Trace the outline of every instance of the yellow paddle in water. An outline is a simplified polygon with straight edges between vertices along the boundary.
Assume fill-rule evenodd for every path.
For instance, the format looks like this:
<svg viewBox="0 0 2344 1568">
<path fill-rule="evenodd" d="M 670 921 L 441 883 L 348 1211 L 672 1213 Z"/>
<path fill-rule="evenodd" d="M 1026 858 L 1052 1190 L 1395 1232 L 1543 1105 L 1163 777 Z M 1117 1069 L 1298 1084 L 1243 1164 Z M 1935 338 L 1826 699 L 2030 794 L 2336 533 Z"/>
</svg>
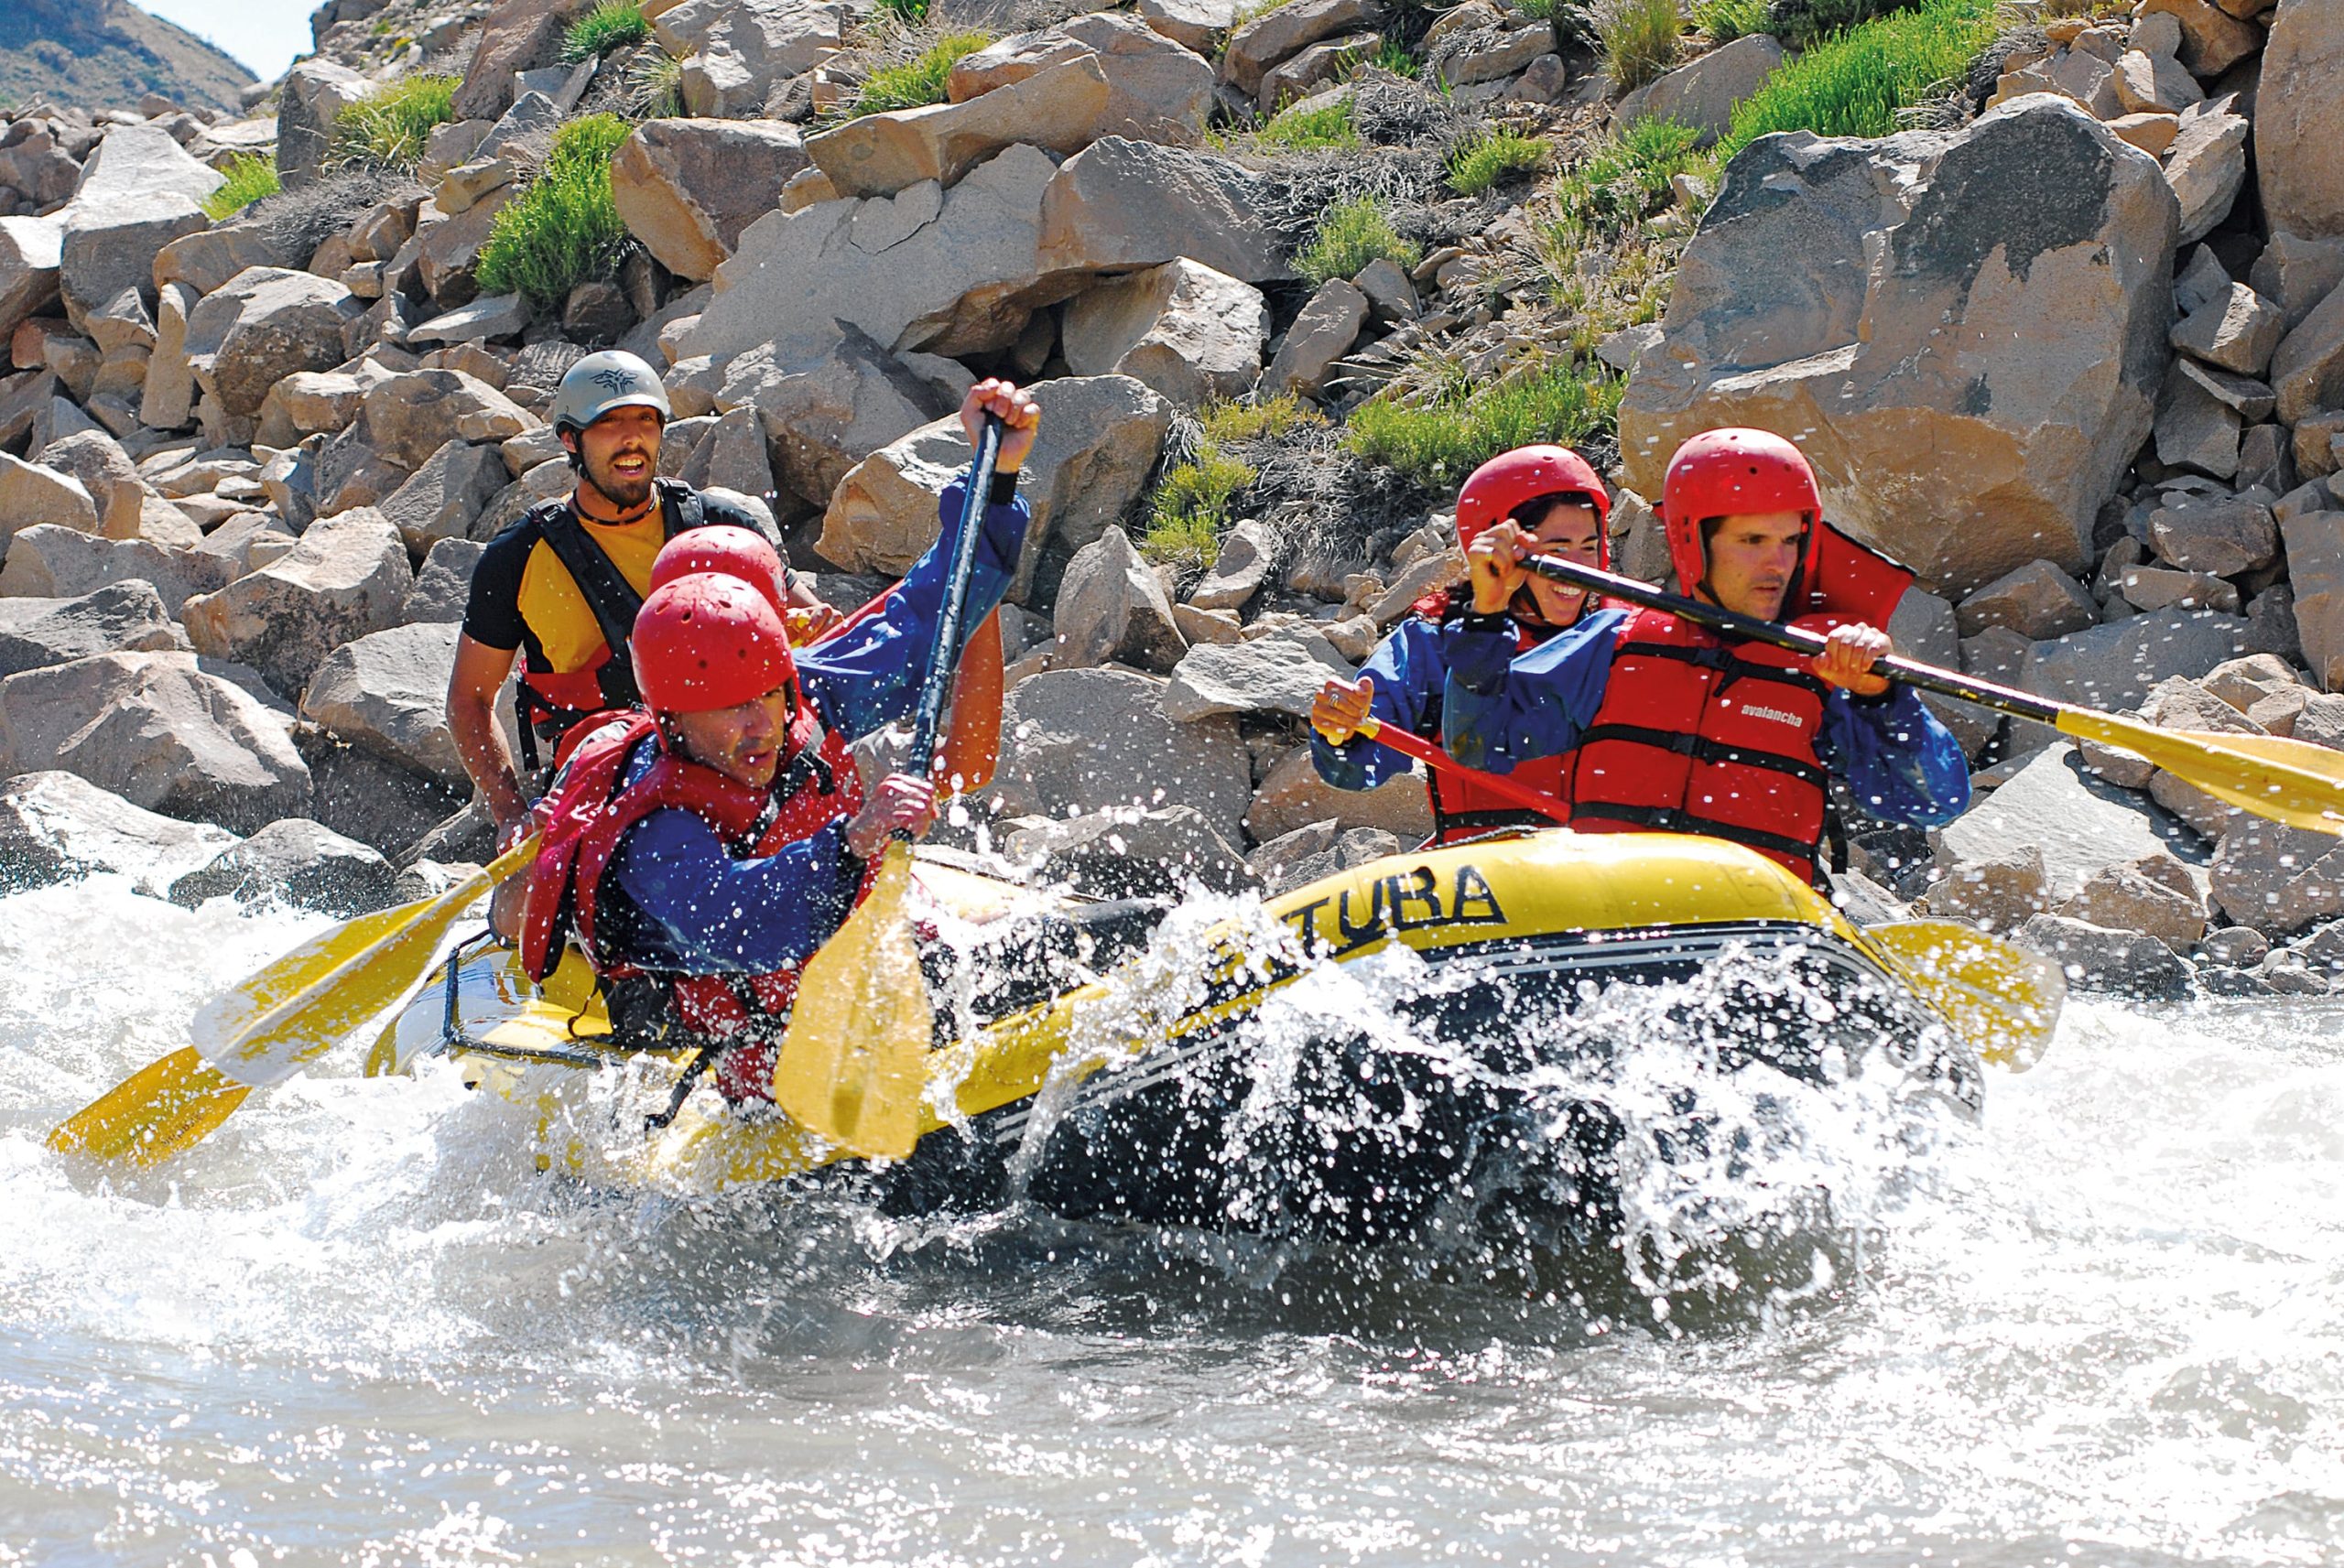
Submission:
<svg viewBox="0 0 2344 1568">
<path fill-rule="evenodd" d="M 906 907 L 911 883 L 909 846 L 900 838 L 888 846 L 871 892 L 837 933 L 808 961 L 775 1069 L 774 1098 L 798 1122 L 833 1143 L 869 1158 L 902 1158 L 912 1152 L 919 1133 L 933 1029 L 933 1011 Z M 980 435 L 927 673 L 913 722 L 912 745 L 903 771 L 917 778 L 929 773 L 962 629 L 976 546 L 1002 439 L 1002 421 L 988 413 Z"/>
<path fill-rule="evenodd" d="M 2165 730 L 2139 719 L 2100 713 L 1893 655 L 1874 661 L 1872 672 L 1911 686 L 2055 727 L 2067 735 L 2134 752 L 2203 792 L 2261 816 L 2314 831 L 2344 836 L 2344 752 L 2286 738 Z M 1826 650 L 1826 638 L 1808 630 L 1758 619 L 1661 590 L 1642 582 L 1551 556 L 1534 556 L 1523 563 L 1533 571 L 1604 596 L 1667 611 L 1734 636 L 1813 655 Z"/>
<path fill-rule="evenodd" d="M 494 884 L 526 867 L 537 850 L 534 836 L 436 897 L 359 917 L 319 935 L 207 1005 L 194 1020 L 194 1044 L 143 1068 L 52 1130 L 47 1141 L 52 1150 L 152 1166 L 201 1141 L 233 1114 L 253 1089 L 282 1081 L 369 1022 L 402 1006 L 429 975 L 447 932 Z"/>
</svg>

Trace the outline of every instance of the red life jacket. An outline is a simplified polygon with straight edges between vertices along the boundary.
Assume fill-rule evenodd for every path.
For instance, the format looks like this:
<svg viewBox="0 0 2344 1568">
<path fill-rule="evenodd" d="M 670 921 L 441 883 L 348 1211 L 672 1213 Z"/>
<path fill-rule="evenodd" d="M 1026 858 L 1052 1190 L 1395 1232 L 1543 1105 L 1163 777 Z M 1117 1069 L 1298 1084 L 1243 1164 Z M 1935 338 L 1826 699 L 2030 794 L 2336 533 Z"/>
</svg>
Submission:
<svg viewBox="0 0 2344 1568">
<path fill-rule="evenodd" d="M 1427 786 L 1436 826 L 1429 845 L 1450 845 L 1505 828 L 1550 826 L 1556 819 L 1528 810 L 1472 780 L 1437 767 L 1427 771 Z M 1549 795 L 1567 806 L 1569 801 L 1568 756 L 1556 756 L 1522 762 L 1506 776 L 1511 781 Z M 1416 601 L 1415 611 L 1438 625 L 1460 619 L 1468 604 L 1444 590 Z M 1442 731 L 1441 698 L 1436 692 L 1427 706 L 1416 733 L 1438 744 Z M 1568 627 L 1534 629 L 1516 619 L 1517 653 L 1536 647 Z"/>
<path fill-rule="evenodd" d="M 1708 835 L 1748 845 L 1813 883 L 1828 806 L 1827 774 L 1816 752 L 1829 687 L 1809 670 L 1807 656 L 1755 643 L 1727 643 L 1716 634 L 1665 612 L 1644 609 L 1629 616 L 1619 630 L 1602 701 L 1572 755 L 1572 827 L 1583 831 L 1667 830 Z M 1817 616 L 1795 623 L 1826 631 L 1840 618 Z"/>
<path fill-rule="evenodd" d="M 719 1060 L 719 1082 L 730 1098 L 769 1098 L 772 1052 L 795 997 L 800 965 L 754 975 L 691 975 L 652 970 L 611 949 L 597 931 L 600 881 L 629 828 L 655 811 L 678 807 L 696 814 L 714 830 L 735 860 L 765 857 L 858 813 L 864 795 L 846 742 L 802 704 L 790 724 L 791 762 L 770 790 L 755 790 L 666 749 L 635 784 L 618 785 L 631 757 L 657 734 L 655 720 L 642 713 L 616 714 L 578 740 L 544 806 L 540 851 L 529 874 L 520 955 L 526 971 L 540 981 L 552 972 L 571 933 L 604 985 L 621 1034 L 655 1033 L 627 1028 L 621 1015 L 657 1020 L 657 1038 L 636 1038 L 635 1044 L 755 1044 L 755 1062 Z M 863 868 L 856 901 L 868 894 L 876 861 Z"/>
</svg>

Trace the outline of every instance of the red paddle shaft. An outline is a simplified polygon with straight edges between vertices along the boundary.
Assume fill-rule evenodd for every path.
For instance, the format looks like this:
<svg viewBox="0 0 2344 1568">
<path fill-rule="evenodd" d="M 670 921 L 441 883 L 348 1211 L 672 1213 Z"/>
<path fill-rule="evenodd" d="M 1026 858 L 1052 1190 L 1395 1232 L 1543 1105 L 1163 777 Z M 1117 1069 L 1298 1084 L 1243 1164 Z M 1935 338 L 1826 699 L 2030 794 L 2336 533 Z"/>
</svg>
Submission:
<svg viewBox="0 0 2344 1568">
<path fill-rule="evenodd" d="M 1356 733 L 1431 767 L 1441 768 L 1525 807 L 1561 823 L 1568 820 L 1568 808 L 1553 797 L 1516 783 L 1508 778 L 1465 765 L 1442 749 L 1411 732 L 1392 728 L 1370 717 L 1360 724 Z"/>
</svg>

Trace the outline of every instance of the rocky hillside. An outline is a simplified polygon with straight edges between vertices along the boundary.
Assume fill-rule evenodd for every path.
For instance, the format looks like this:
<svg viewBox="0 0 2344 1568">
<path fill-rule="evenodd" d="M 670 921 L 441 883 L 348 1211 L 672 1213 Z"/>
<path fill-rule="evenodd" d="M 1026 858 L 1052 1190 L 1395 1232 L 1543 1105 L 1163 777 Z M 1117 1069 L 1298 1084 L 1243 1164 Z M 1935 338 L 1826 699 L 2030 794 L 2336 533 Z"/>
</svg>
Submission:
<svg viewBox="0 0 2344 1568">
<path fill-rule="evenodd" d="M 145 101 L 223 113 L 238 113 L 244 90 L 255 83 L 251 72 L 211 44 L 125 0 L 11 0 L 0 12 L 0 104 L 46 103 L 92 110 L 139 108 Z"/>
<path fill-rule="evenodd" d="M 1397 847 L 1428 821 L 1420 781 L 1343 795 L 1311 773 L 1300 718 L 1325 673 L 1351 671 L 1416 597 L 1457 571 L 1448 504 L 1475 462 L 1523 440 L 1578 442 L 1611 470 L 1624 568 L 1665 571 L 1645 497 L 1681 436 L 1713 423 L 1763 424 L 1804 444 L 1841 523 L 1923 574 L 1893 630 L 1918 655 L 2067 698 L 2189 726 L 2344 741 L 2344 188 L 2332 157 L 2344 0 L 2160 0 L 2063 16 L 1944 0 L 1897 9 L 1804 1 L 1606 6 L 1601 20 L 1546 0 L 1472 0 L 1441 12 L 1381 0 L 1155 0 L 1090 13 L 1076 0 L 908 0 L 867 12 L 782 0 L 329 1 L 312 19 L 319 48 L 252 120 L 23 114 L 1 135 L 0 308 L 15 368 L 0 400 L 0 862 L 20 878 L 103 860 L 107 834 L 190 835 L 189 898 L 233 885 L 258 896 L 329 853 L 383 889 L 483 851 L 440 705 L 465 582 L 486 538 L 570 478 L 541 416 L 562 370 L 596 344 L 622 343 L 664 367 L 675 410 L 662 466 L 758 498 L 826 595 L 859 603 L 933 538 L 935 489 L 967 458 L 949 410 L 975 375 L 1036 382 L 1047 425 L 1026 482 L 1036 521 L 1007 617 L 1013 668 L 1004 764 L 961 840 L 1097 889 L 1275 885 Z M 2324 989 L 2344 933 L 2344 850 L 2240 816 L 2147 767 L 1949 705 L 1985 803 L 1942 834 L 1859 830 L 1847 886 L 2027 933 L 2099 979 L 2140 989 Z"/>
</svg>

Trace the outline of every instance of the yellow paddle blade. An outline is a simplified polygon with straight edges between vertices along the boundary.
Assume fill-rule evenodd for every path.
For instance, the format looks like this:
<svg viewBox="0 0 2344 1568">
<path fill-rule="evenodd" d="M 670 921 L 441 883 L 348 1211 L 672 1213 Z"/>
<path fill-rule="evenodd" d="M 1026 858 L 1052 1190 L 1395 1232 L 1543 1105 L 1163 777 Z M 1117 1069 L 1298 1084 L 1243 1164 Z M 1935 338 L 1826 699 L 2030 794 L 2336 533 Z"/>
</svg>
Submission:
<svg viewBox="0 0 2344 1568">
<path fill-rule="evenodd" d="M 403 1003 L 427 977 L 447 932 L 495 882 L 525 867 L 535 855 L 537 840 L 532 838 L 437 896 L 354 920 L 319 935 L 205 1006 L 195 1018 L 192 1034 L 199 1051 L 233 1077 L 259 1086 L 281 1081 L 371 1020 Z"/>
<path fill-rule="evenodd" d="M 533 838 L 437 897 L 360 917 L 313 937 L 200 1011 L 192 1031 L 197 1044 L 144 1067 L 51 1131 L 51 1149 L 153 1165 L 203 1140 L 233 1113 L 253 1088 L 280 1081 L 369 1021 L 403 1003 L 427 975 L 446 932 L 494 882 L 522 869 L 534 858 L 538 841 Z"/>
<path fill-rule="evenodd" d="M 228 1078 L 190 1047 L 182 1049 L 145 1067 L 52 1130 L 47 1146 L 57 1152 L 82 1154 L 107 1161 L 127 1158 L 140 1166 L 156 1165 L 201 1141 L 225 1120 L 251 1091 L 251 1087 Z"/>
<path fill-rule="evenodd" d="M 805 967 L 775 1072 L 774 1098 L 792 1118 L 827 1141 L 867 1157 L 902 1158 L 910 1154 L 922 1130 L 933 1014 L 906 909 L 912 862 L 908 846 L 899 841 L 889 846 L 869 897 Z"/>
<path fill-rule="evenodd" d="M 2163 730 L 2140 719 L 2076 708 L 2062 708 L 2056 726 L 2062 732 L 2133 752 L 2200 790 L 2244 810 L 2298 827 L 2336 835 L 2344 833 L 2344 752 L 2284 737 Z"/>
<path fill-rule="evenodd" d="M 2056 962 L 1983 932 L 1953 921 L 1923 920 L 1867 927 L 1862 934 L 1889 962 L 1891 969 L 1986 1060 L 2021 1072 L 2031 1066 L 2047 1046 L 2067 993 L 2064 973 Z"/>
</svg>

